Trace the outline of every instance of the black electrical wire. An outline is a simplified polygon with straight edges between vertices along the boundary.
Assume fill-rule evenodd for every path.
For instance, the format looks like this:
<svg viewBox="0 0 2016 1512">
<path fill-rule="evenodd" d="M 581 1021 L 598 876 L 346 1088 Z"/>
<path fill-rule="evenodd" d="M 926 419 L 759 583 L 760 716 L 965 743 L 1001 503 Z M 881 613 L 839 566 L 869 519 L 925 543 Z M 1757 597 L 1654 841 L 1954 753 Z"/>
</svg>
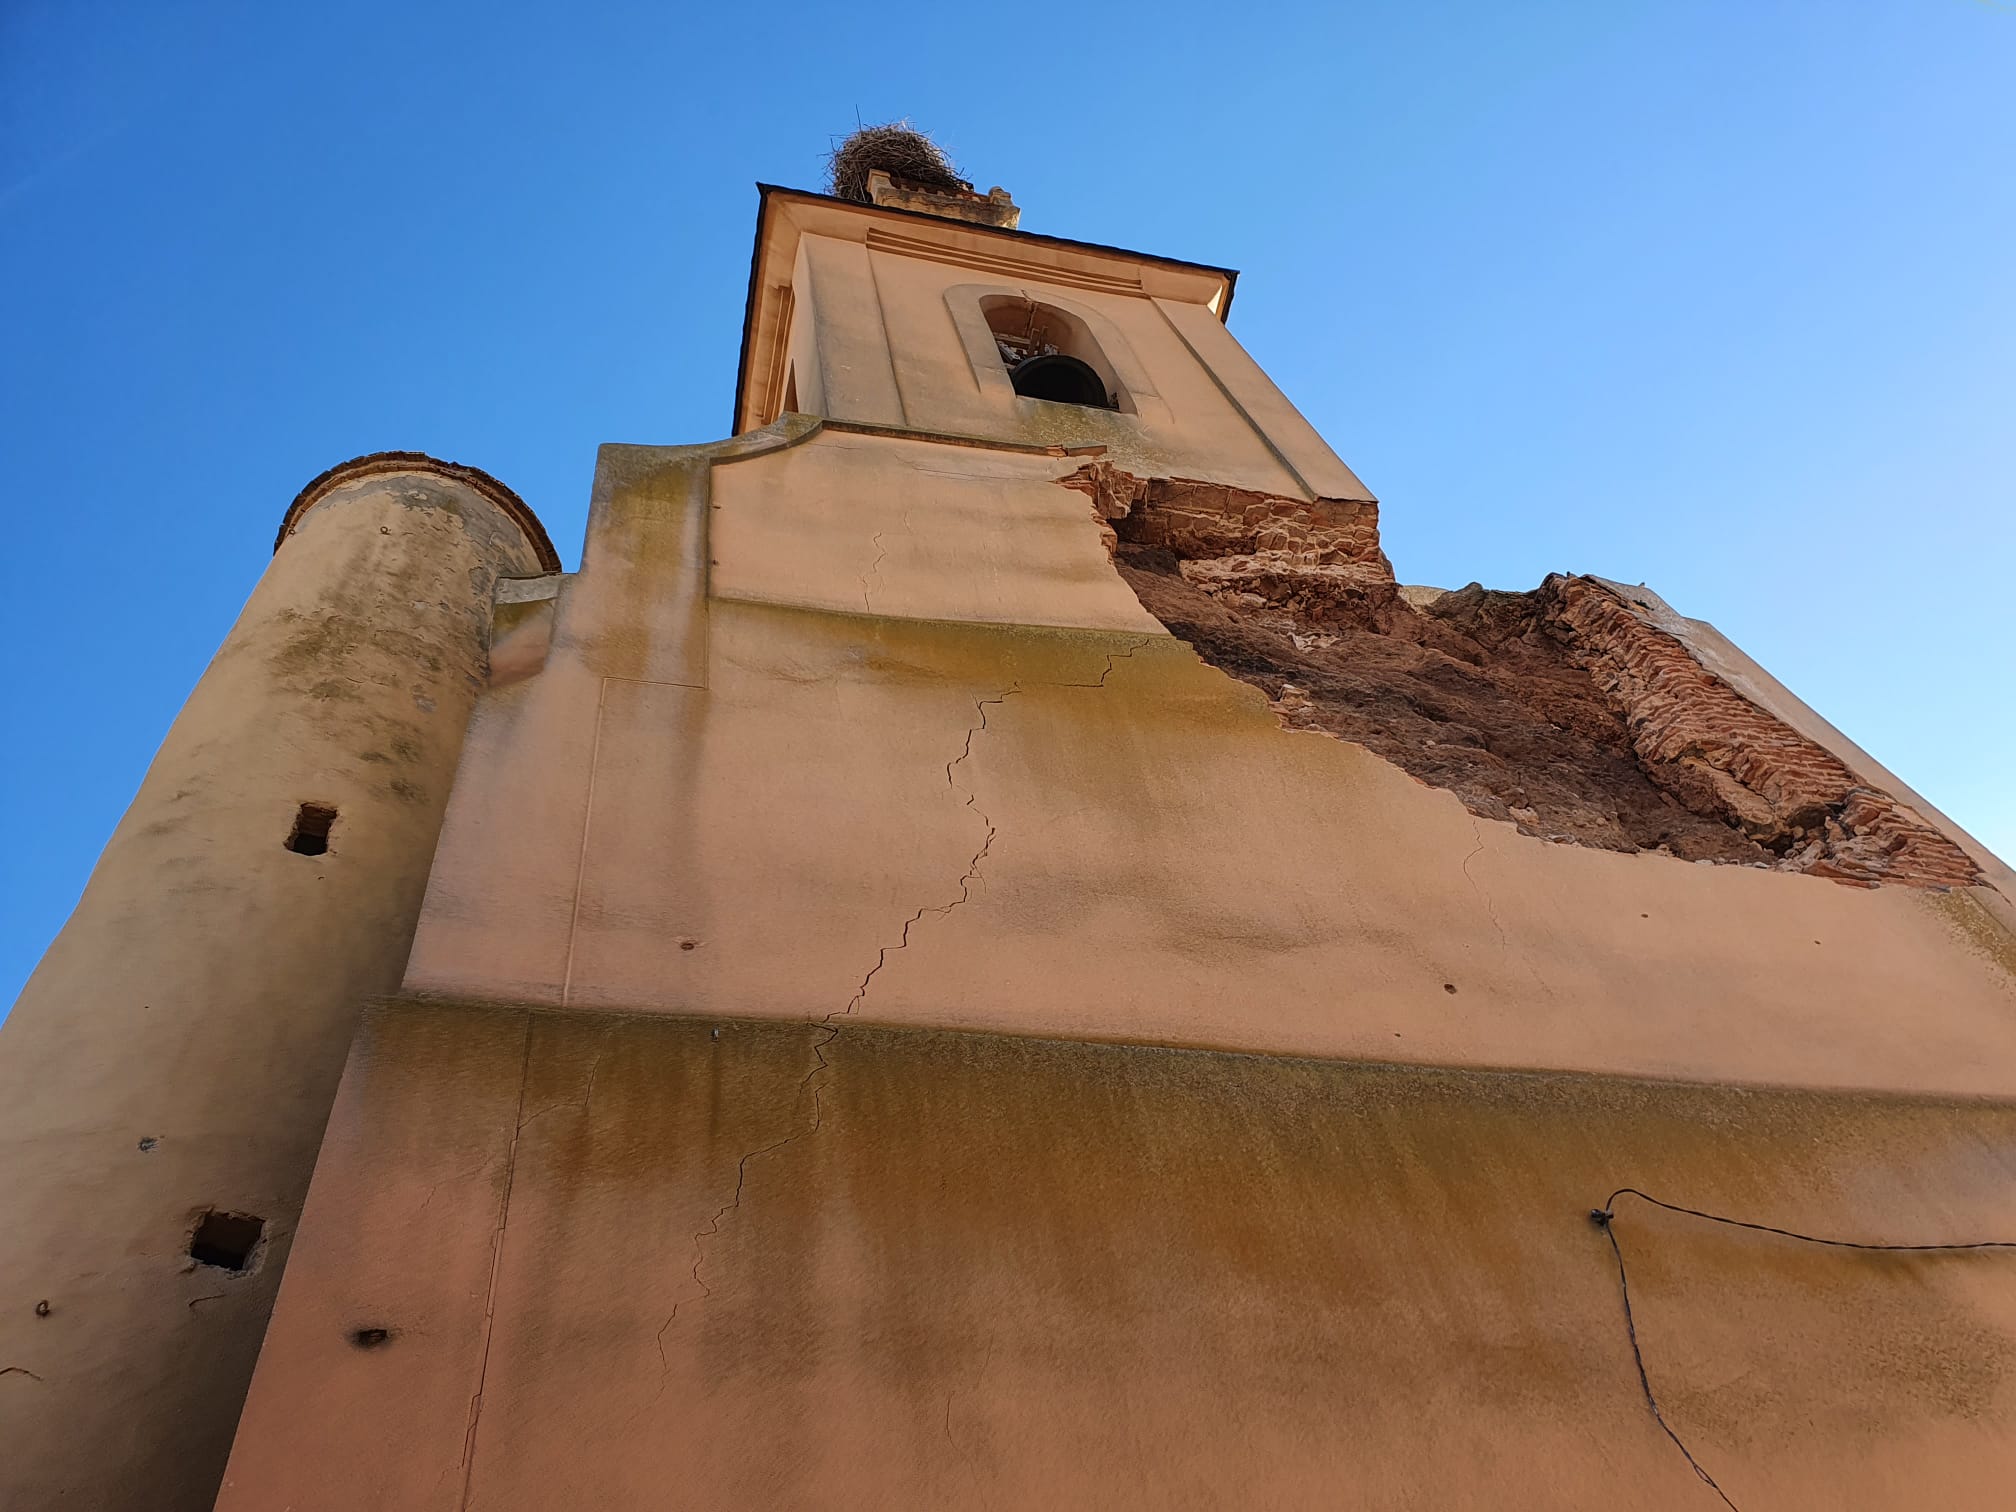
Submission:
<svg viewBox="0 0 2016 1512">
<path fill-rule="evenodd" d="M 1724 1225 L 1768 1233 L 1803 1242 L 1832 1247 L 1874 1251 L 1912 1252 L 1961 1251 L 1983 1249 L 2016 1249 L 2016 1240 L 1988 1240 L 1964 1242 L 1918 1244 L 1902 1244 L 1867 1242 L 1818 1237 L 1781 1228 L 1722 1216 L 1666 1202 L 1635 1188 L 1623 1187 L 1612 1193 L 1602 1209 L 1592 1210 L 1591 1219 L 1607 1227 L 1611 1208 L 1619 1196 L 1629 1195 L 1666 1210 Z"/>
<path fill-rule="evenodd" d="M 1615 1190 L 1601 1207 L 1590 1209 L 1589 1217 L 1606 1235 L 1616 1260 L 1627 1333 L 1642 1392 L 1655 1421 L 1687 1461 L 1694 1473 L 1733 1512 L 1741 1511 L 1665 1419 L 1650 1382 L 1638 1337 L 1629 1291 L 1626 1264 L 1612 1224 L 1617 1198 L 1628 1195 L 1668 1211 L 1726 1226 L 1770 1234 L 1800 1242 L 1836 1248 L 1890 1252 L 1948 1252 L 2016 1248 L 2016 1241 L 1990 1240 L 1949 1243 L 1909 1244 L 1878 1243 L 1818 1237 L 1774 1226 L 1736 1219 L 1667 1202 L 1630 1186 Z"/>
</svg>

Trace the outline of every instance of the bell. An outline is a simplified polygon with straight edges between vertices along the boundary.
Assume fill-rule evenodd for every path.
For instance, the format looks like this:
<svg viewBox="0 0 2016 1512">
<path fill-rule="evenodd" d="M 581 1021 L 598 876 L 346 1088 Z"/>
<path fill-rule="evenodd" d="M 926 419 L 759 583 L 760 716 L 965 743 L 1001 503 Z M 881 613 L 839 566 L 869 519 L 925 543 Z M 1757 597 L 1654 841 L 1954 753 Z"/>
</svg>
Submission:
<svg viewBox="0 0 2016 1512">
<path fill-rule="evenodd" d="M 1022 396 L 1104 409 L 1114 408 L 1101 376 L 1088 364 L 1078 358 L 1059 353 L 1049 353 L 1024 360 L 1011 371 L 1011 381 L 1016 392 Z"/>
</svg>

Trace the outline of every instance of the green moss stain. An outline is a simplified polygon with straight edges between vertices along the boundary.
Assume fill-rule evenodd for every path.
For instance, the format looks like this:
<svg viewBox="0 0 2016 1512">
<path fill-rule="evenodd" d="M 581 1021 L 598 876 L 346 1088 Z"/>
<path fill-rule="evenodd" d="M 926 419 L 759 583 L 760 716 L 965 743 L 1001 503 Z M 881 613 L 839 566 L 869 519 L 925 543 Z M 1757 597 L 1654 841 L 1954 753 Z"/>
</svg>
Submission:
<svg viewBox="0 0 2016 1512">
<path fill-rule="evenodd" d="M 2016 937 L 1980 900 L 1972 889 L 1957 889 L 1942 893 L 1925 893 L 1924 901 L 1972 951 L 1985 956 L 2016 984 Z"/>
</svg>

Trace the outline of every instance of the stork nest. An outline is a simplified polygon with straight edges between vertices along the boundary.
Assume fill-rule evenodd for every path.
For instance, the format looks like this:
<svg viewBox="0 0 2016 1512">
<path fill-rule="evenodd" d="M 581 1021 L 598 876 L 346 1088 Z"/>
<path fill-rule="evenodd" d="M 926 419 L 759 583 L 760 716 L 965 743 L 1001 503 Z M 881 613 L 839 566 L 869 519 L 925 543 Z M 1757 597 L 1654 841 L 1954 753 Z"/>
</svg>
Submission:
<svg viewBox="0 0 2016 1512">
<path fill-rule="evenodd" d="M 845 139 L 827 156 L 829 192 L 837 197 L 862 203 L 870 203 L 869 174 L 877 169 L 915 185 L 947 191 L 972 190 L 971 183 L 959 177 L 948 155 L 926 134 L 911 127 L 907 120 L 859 128 Z"/>
</svg>

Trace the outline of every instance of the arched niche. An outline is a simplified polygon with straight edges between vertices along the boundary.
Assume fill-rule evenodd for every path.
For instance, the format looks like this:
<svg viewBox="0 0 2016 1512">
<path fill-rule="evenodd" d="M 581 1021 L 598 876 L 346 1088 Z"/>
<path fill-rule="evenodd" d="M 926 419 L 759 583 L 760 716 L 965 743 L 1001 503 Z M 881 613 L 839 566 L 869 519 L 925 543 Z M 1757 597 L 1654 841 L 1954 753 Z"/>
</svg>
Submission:
<svg viewBox="0 0 2016 1512">
<path fill-rule="evenodd" d="M 966 284 L 948 288 L 944 296 L 981 392 L 1010 401 L 1017 397 L 1002 339 L 1034 334 L 1050 349 L 1086 364 L 1098 375 L 1111 401 L 1111 410 L 1159 423 L 1169 423 L 1171 414 L 1125 336 L 1111 320 L 1096 310 L 1050 292 L 1000 285 Z"/>
<path fill-rule="evenodd" d="M 992 294 L 982 296 L 979 303 L 995 339 L 997 352 L 1019 395 L 1135 413 L 1132 399 L 1085 321 L 1074 313 L 1024 295 Z"/>
</svg>

